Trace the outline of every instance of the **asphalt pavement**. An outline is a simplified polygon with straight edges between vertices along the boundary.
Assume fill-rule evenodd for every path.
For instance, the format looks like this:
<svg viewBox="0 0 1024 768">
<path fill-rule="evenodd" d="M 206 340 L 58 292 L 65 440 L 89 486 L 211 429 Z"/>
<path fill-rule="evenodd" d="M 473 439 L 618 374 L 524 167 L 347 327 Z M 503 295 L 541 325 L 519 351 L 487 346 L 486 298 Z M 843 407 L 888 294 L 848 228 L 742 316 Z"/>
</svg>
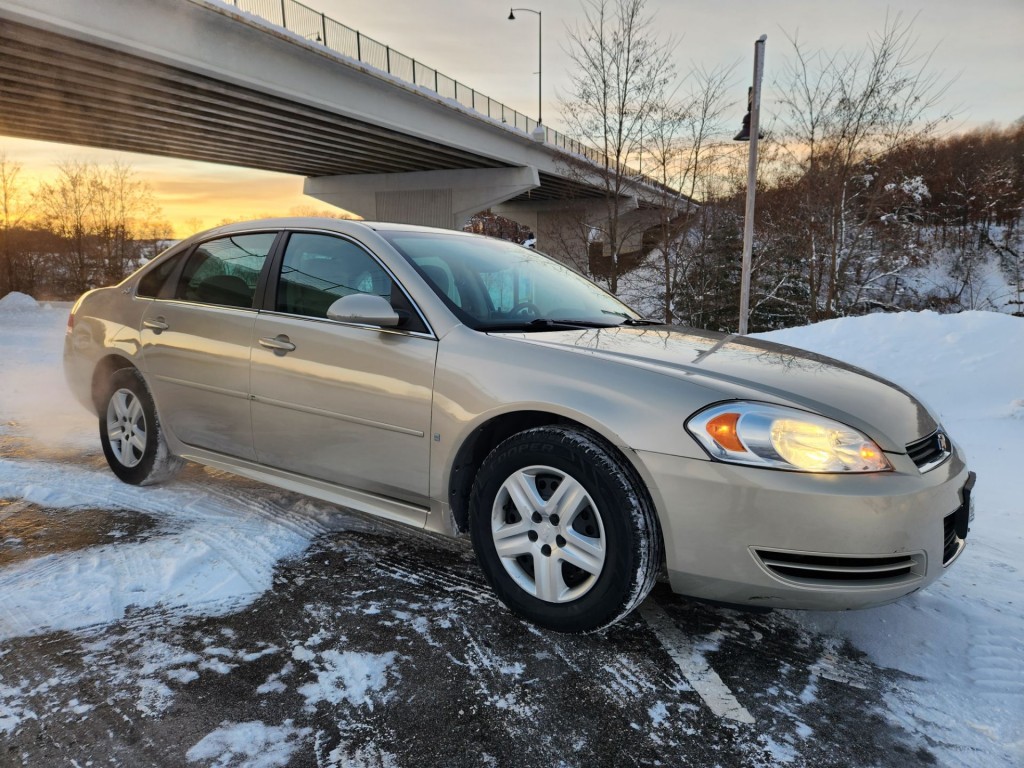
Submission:
<svg viewBox="0 0 1024 768">
<path fill-rule="evenodd" d="M 662 581 L 639 611 L 601 635 L 567 636 L 540 630 L 515 618 L 490 594 L 467 543 L 367 520 L 363 525 L 318 536 L 301 556 L 278 563 L 271 590 L 237 608 L 219 606 L 212 616 L 159 608 L 129 611 L 122 620 L 80 630 L 8 639 L 0 647 L 0 766 L 351 766 L 355 768 L 408 768 L 478 766 L 916 766 L 936 763 L 927 745 L 888 714 L 886 702 L 907 680 L 901 673 L 875 667 L 862 655 L 836 638 L 811 634 L 784 612 L 753 614 L 677 598 Z M 160 534 L 146 514 L 114 508 L 52 509 L 9 499 L 0 503 L 0 515 L 9 544 L 0 549 L 0 569 L 60 552 L 135 541 Z M 259 497 L 260 485 L 243 483 L 238 492 Z"/>
</svg>

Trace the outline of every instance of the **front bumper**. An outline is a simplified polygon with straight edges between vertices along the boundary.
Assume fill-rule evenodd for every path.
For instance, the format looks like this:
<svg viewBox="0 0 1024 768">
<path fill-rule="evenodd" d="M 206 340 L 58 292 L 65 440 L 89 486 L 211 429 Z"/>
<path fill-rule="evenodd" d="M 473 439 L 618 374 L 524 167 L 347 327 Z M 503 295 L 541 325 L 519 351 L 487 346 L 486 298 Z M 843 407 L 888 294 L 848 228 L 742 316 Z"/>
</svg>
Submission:
<svg viewBox="0 0 1024 768">
<path fill-rule="evenodd" d="M 759 469 L 644 452 L 637 453 L 647 470 L 664 535 L 668 570 L 673 591 L 684 595 L 746 606 L 831 610 L 863 608 L 891 602 L 934 581 L 962 552 L 973 480 L 956 448 L 945 463 L 923 474 L 904 456 L 894 456 L 894 472 L 850 475 L 820 475 Z"/>
</svg>

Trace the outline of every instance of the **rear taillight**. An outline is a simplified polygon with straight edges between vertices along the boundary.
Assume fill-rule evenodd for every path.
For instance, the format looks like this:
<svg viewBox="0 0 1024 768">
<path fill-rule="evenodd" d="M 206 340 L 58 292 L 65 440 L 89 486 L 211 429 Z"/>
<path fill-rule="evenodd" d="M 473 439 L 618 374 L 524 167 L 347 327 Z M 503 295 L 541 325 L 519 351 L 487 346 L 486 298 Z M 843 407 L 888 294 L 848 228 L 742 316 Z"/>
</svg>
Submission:
<svg viewBox="0 0 1024 768">
<path fill-rule="evenodd" d="M 75 318 L 74 311 L 71 311 L 68 317 L 66 331 L 66 335 L 71 335 L 73 331 Z"/>
</svg>

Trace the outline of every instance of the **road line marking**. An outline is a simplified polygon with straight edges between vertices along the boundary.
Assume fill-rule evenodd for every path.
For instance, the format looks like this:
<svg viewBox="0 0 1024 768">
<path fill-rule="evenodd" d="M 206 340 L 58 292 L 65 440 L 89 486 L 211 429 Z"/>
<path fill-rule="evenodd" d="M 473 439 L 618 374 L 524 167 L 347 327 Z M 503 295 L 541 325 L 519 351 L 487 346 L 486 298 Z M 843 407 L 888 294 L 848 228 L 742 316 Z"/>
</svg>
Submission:
<svg viewBox="0 0 1024 768">
<path fill-rule="evenodd" d="M 709 666 L 703 654 L 697 649 L 695 644 L 678 629 L 664 610 L 652 599 L 648 599 L 640 609 L 640 613 L 689 683 L 712 712 L 720 717 L 751 725 L 756 721 L 738 701 L 716 672 Z"/>
</svg>

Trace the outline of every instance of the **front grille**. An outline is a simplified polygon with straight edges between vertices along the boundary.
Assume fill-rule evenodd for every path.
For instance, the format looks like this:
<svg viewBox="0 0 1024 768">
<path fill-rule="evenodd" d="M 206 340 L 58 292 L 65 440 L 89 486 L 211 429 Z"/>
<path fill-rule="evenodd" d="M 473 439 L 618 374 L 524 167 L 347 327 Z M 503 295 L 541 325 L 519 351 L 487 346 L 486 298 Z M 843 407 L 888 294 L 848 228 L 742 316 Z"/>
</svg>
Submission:
<svg viewBox="0 0 1024 768">
<path fill-rule="evenodd" d="M 924 573 L 924 557 L 919 554 L 865 556 L 823 555 L 758 549 L 755 553 L 764 567 L 775 576 L 786 581 L 807 584 L 821 585 L 830 583 L 837 586 L 880 586 L 898 584 L 920 578 Z"/>
<path fill-rule="evenodd" d="M 908 455 L 919 469 L 923 473 L 931 470 L 943 463 L 950 454 L 950 443 L 944 432 L 940 429 L 926 437 L 906 445 Z"/>
</svg>

